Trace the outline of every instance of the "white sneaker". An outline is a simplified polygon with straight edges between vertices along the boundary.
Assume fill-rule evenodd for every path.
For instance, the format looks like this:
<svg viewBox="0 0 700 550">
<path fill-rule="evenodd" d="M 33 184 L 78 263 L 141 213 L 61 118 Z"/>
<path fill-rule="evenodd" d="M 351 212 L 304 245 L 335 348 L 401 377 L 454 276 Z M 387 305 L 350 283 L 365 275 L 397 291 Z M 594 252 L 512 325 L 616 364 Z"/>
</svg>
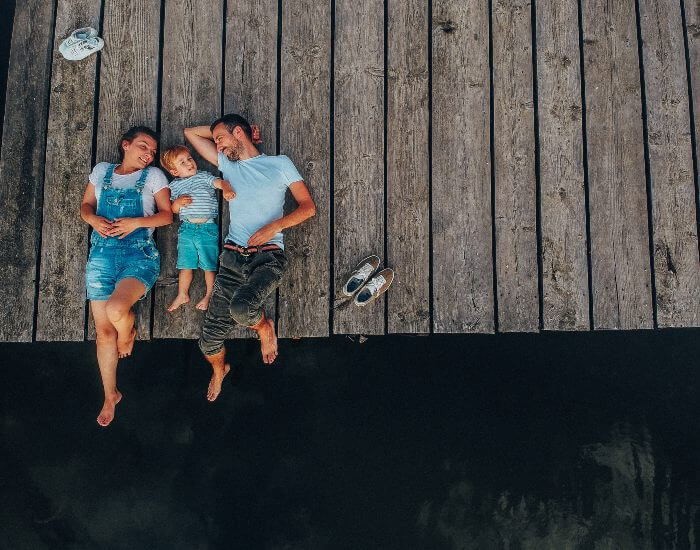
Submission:
<svg viewBox="0 0 700 550">
<path fill-rule="evenodd" d="M 345 296 L 352 297 L 356 291 L 362 287 L 378 267 L 381 261 L 380 258 L 375 255 L 371 255 L 360 262 L 344 285 L 342 291 Z"/>
<path fill-rule="evenodd" d="M 59 51 L 63 54 L 65 49 L 74 45 L 82 40 L 86 40 L 90 38 L 98 37 L 98 31 L 91 27 L 86 27 L 77 29 L 62 42 L 59 46 Z"/>
<path fill-rule="evenodd" d="M 68 46 L 61 52 L 64 58 L 73 61 L 78 61 L 102 49 L 104 45 L 104 41 L 98 37 L 93 37 L 77 42 L 70 46 Z"/>
<path fill-rule="evenodd" d="M 394 278 L 394 271 L 390 268 L 385 268 L 367 282 L 361 290 L 357 294 L 354 299 L 354 303 L 359 306 L 364 306 L 375 300 L 389 288 Z"/>
</svg>

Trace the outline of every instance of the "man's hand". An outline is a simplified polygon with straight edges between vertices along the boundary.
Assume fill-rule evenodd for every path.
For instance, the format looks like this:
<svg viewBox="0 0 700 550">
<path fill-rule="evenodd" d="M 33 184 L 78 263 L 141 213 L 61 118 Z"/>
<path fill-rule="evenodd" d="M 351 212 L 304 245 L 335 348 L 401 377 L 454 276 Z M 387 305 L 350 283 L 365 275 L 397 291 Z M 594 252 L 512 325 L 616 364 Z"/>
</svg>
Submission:
<svg viewBox="0 0 700 550">
<path fill-rule="evenodd" d="M 267 243 L 281 230 L 277 222 L 272 222 L 264 226 L 254 233 L 250 238 L 248 242 L 248 246 L 258 246 L 263 245 Z"/>
<path fill-rule="evenodd" d="M 251 125 L 252 143 L 257 145 L 262 143 L 262 140 L 260 136 L 260 130 L 258 126 L 256 125 Z"/>
<path fill-rule="evenodd" d="M 110 232 L 110 236 L 117 236 L 121 239 L 138 229 L 142 227 L 140 218 L 118 218 L 113 221 L 112 228 Z"/>
<path fill-rule="evenodd" d="M 179 212 L 180 208 L 188 206 L 193 203 L 193 199 L 188 195 L 182 195 L 176 199 L 172 203 L 172 207 L 175 212 Z"/>
<path fill-rule="evenodd" d="M 105 217 L 95 215 L 92 219 L 90 223 L 94 230 L 98 232 L 99 235 L 105 238 L 111 236 L 111 232 L 113 228 L 113 223 Z"/>
</svg>

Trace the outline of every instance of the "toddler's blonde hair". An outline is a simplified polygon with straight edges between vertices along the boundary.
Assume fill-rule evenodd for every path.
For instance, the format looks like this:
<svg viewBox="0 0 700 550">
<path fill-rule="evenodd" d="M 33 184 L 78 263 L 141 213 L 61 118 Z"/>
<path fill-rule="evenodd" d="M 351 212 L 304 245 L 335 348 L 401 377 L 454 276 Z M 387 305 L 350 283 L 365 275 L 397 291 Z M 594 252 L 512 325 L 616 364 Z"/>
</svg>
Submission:
<svg viewBox="0 0 700 550">
<path fill-rule="evenodd" d="M 192 155 L 189 148 L 183 145 L 176 145 L 165 150 L 161 152 L 160 158 L 160 162 L 163 167 L 171 174 L 176 169 L 174 164 L 176 159 L 180 154 L 185 153 Z"/>
</svg>

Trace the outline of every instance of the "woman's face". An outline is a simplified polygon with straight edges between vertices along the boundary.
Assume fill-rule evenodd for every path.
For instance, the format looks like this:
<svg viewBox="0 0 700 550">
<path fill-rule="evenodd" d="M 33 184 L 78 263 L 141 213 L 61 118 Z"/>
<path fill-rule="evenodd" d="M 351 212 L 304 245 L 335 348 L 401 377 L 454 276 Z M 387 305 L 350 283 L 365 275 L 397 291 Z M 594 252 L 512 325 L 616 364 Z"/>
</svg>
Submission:
<svg viewBox="0 0 700 550">
<path fill-rule="evenodd" d="M 156 140 L 145 134 L 137 134 L 131 142 L 123 139 L 122 146 L 124 153 L 124 158 L 123 163 L 129 166 L 134 166 L 138 169 L 144 168 L 153 162 L 156 154 L 157 146 Z"/>
</svg>

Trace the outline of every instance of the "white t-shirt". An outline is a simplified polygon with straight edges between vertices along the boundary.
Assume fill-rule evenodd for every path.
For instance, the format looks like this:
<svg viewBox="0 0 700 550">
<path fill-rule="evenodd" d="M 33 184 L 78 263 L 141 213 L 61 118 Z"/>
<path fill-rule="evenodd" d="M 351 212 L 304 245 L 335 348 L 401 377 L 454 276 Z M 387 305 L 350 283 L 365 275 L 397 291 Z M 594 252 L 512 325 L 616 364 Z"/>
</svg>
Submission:
<svg viewBox="0 0 700 550">
<path fill-rule="evenodd" d="M 163 171 L 156 167 L 149 167 L 141 197 L 145 217 L 151 216 L 156 213 L 156 206 L 154 195 L 161 190 L 168 187 L 168 181 Z M 104 177 L 110 164 L 106 162 L 101 162 L 95 166 L 89 176 L 89 181 L 95 188 L 95 194 L 99 205 L 99 200 L 104 181 Z M 112 187 L 116 189 L 133 188 L 142 174 L 142 169 L 131 173 L 122 175 L 115 173 L 112 176 Z M 153 233 L 153 228 L 149 228 L 149 232 Z"/>
</svg>

